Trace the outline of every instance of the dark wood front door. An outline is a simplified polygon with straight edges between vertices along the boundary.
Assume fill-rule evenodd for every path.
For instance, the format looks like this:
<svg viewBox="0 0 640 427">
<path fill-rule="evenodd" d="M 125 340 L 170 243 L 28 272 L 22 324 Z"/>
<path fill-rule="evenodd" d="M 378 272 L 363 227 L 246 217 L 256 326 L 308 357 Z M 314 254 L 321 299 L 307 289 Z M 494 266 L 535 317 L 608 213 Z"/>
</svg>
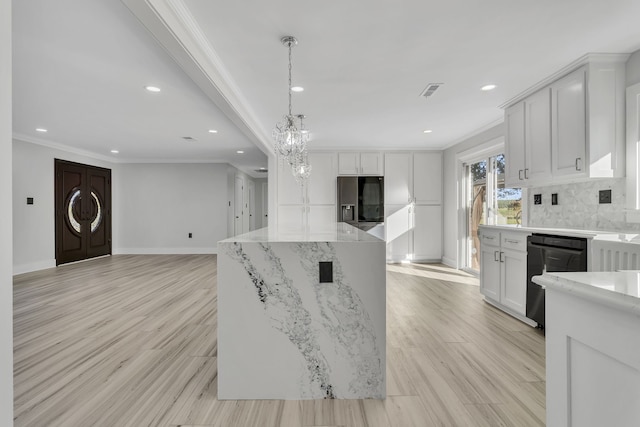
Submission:
<svg viewBox="0 0 640 427">
<path fill-rule="evenodd" d="M 56 248 L 56 265 L 104 255 L 111 254 L 111 170 L 55 159 L 55 194 Z"/>
</svg>

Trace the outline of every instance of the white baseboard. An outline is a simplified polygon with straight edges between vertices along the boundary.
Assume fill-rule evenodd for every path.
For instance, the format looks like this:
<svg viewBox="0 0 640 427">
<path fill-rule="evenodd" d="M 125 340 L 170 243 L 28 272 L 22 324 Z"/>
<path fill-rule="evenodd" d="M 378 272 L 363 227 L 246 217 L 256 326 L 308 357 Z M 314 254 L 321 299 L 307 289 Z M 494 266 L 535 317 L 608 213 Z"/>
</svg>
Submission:
<svg viewBox="0 0 640 427">
<path fill-rule="evenodd" d="M 446 257 L 445 257 L 442 258 L 442 263 L 447 266 L 458 269 L 457 268 L 457 261 L 458 260 Z"/>
<path fill-rule="evenodd" d="M 217 254 L 217 248 L 187 248 L 184 247 L 180 248 L 113 248 L 113 255 L 166 255 L 181 254 Z"/>
<path fill-rule="evenodd" d="M 52 260 L 47 260 L 29 263 L 17 265 L 13 265 L 13 275 L 17 275 L 32 272 L 50 268 L 56 268 L 56 263 L 55 259 L 50 259 Z"/>
</svg>

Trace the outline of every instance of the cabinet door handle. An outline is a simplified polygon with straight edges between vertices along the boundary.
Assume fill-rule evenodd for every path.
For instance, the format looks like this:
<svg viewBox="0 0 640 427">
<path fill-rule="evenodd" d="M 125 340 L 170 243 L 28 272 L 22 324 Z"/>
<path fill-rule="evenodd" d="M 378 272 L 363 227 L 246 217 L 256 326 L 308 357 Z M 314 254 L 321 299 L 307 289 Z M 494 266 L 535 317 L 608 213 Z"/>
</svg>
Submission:
<svg viewBox="0 0 640 427">
<path fill-rule="evenodd" d="M 519 170 L 519 180 L 523 180 L 522 174 L 523 172 L 523 170 Z"/>
<path fill-rule="evenodd" d="M 498 262 L 499 261 L 498 256 L 499 251 L 494 251 L 494 261 Z"/>
<path fill-rule="evenodd" d="M 525 179 L 529 179 L 528 174 L 528 168 L 525 168 L 524 171 L 524 177 Z"/>
<path fill-rule="evenodd" d="M 581 159 L 579 156 L 577 159 L 576 157 L 575 163 L 575 167 L 576 171 L 581 171 L 581 167 L 580 165 Z"/>
<path fill-rule="evenodd" d="M 494 237 L 492 236 L 484 235 L 484 239 L 487 240 L 494 240 Z"/>
<path fill-rule="evenodd" d="M 508 239 L 505 239 L 505 242 L 515 244 L 517 244 L 521 242 L 517 240 Z"/>
<path fill-rule="evenodd" d="M 504 252 L 500 252 L 500 256 L 499 258 L 501 263 L 504 263 L 504 257 L 503 259 Z"/>
</svg>

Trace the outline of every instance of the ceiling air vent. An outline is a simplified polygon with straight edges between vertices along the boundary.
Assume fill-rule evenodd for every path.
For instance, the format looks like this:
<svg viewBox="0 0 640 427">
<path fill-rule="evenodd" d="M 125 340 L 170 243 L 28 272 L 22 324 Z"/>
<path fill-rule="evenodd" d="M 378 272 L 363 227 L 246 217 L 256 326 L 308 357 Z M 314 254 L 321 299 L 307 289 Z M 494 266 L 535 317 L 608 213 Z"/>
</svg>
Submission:
<svg viewBox="0 0 640 427">
<path fill-rule="evenodd" d="M 195 138 L 188 136 L 183 136 L 182 139 L 186 141 L 193 142 L 197 141 L 196 140 Z"/>
<path fill-rule="evenodd" d="M 427 86 L 420 94 L 420 96 L 427 98 L 433 95 L 437 89 L 439 89 L 442 84 L 443 86 L 443 83 L 431 83 L 427 85 Z"/>
</svg>

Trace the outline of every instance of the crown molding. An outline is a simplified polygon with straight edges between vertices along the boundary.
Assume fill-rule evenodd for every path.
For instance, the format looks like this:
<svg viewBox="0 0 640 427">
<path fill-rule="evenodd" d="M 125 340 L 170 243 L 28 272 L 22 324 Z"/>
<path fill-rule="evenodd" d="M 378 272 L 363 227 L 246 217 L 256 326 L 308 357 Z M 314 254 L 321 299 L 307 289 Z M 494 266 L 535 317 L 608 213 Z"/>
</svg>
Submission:
<svg viewBox="0 0 640 427">
<path fill-rule="evenodd" d="M 446 150 L 474 137 L 494 127 L 504 123 L 504 117 L 495 120 L 491 122 L 460 138 L 459 138 L 443 147 L 442 150 Z"/>
<path fill-rule="evenodd" d="M 528 96 L 549 85 L 562 77 L 579 68 L 592 62 L 607 63 L 617 63 L 627 61 L 631 54 L 623 53 L 587 53 L 581 57 L 530 87 L 499 106 L 499 108 L 504 109 L 520 101 Z"/>
<path fill-rule="evenodd" d="M 265 133 L 249 103 L 238 87 L 185 4 L 182 0 L 121 0 L 184 71 L 240 130 L 265 154 L 274 153 L 270 136 Z"/>
<path fill-rule="evenodd" d="M 121 159 L 116 159 L 92 151 L 81 149 L 53 141 L 34 137 L 14 132 L 12 137 L 15 140 L 23 142 L 30 143 L 58 150 L 99 160 L 114 164 L 121 163 Z"/>
</svg>

